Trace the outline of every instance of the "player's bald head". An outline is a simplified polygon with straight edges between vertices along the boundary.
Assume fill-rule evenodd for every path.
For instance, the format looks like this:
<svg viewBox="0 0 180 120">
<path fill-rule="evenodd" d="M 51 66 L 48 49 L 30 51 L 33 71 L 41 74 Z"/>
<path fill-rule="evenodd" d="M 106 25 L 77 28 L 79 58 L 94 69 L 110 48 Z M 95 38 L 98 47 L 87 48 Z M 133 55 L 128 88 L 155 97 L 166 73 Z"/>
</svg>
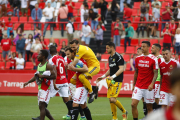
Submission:
<svg viewBox="0 0 180 120">
<path fill-rule="evenodd" d="M 53 54 L 57 54 L 57 50 L 55 46 L 51 45 L 49 48 L 50 54 L 52 55 Z"/>
</svg>

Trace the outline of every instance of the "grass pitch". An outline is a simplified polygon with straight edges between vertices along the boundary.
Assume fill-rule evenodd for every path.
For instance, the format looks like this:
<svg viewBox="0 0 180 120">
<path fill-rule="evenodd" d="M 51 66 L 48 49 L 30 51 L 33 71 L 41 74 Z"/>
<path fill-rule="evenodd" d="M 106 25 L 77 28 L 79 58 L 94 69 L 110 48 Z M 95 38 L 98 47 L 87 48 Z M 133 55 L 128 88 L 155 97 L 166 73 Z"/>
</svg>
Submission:
<svg viewBox="0 0 180 120">
<path fill-rule="evenodd" d="M 36 96 L 0 96 L 0 120 L 33 120 L 30 118 L 34 117 L 39 116 L 39 111 L 38 107 L 37 98 Z M 88 106 L 91 112 L 93 120 L 111 120 L 112 118 L 110 106 L 108 98 L 102 97 L 100 97 L 92 103 L 90 104 L 88 104 Z M 65 105 L 60 97 L 53 97 L 55 98 L 51 98 L 49 103 L 48 108 L 50 112 L 55 119 L 56 120 L 62 120 L 62 116 L 67 114 L 67 109 Z M 131 98 L 119 98 L 117 99 L 121 102 L 125 109 L 129 112 L 128 116 L 128 120 L 132 120 L 133 119 L 131 111 Z M 142 101 L 140 101 L 138 107 L 139 115 L 139 119 L 144 117 L 143 113 L 142 102 Z M 118 119 L 121 120 L 122 120 L 122 112 L 118 109 L 117 108 Z M 48 118 L 45 119 L 48 120 Z"/>
</svg>

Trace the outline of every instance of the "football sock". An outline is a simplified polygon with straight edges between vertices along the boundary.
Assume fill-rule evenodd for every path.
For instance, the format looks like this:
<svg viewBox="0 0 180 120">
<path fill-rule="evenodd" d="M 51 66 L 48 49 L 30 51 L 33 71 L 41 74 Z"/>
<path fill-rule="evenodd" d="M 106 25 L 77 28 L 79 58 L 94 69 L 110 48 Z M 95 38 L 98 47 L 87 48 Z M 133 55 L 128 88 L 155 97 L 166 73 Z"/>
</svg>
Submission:
<svg viewBox="0 0 180 120">
<path fill-rule="evenodd" d="M 143 107 L 144 115 L 146 116 L 147 115 L 147 111 L 146 104 L 147 103 L 143 102 Z"/>
<path fill-rule="evenodd" d="M 69 100 L 66 104 L 66 105 L 68 109 L 68 115 L 71 115 L 72 106 L 72 102 L 70 101 Z"/>
<path fill-rule="evenodd" d="M 110 103 L 112 113 L 113 119 L 117 119 L 117 108 L 115 104 L 114 103 Z"/>
<path fill-rule="evenodd" d="M 73 85 L 76 85 L 76 79 L 71 78 L 70 81 Z"/>
<path fill-rule="evenodd" d="M 127 112 L 126 111 L 120 102 L 121 101 L 116 100 L 116 102 L 114 103 L 122 112 L 123 113 Z"/>
<path fill-rule="evenodd" d="M 85 116 L 83 111 L 80 105 L 79 106 L 79 112 L 81 116 Z"/>
<path fill-rule="evenodd" d="M 155 101 L 153 104 L 153 110 L 156 110 L 158 107 L 157 103 Z"/>
<path fill-rule="evenodd" d="M 71 120 L 77 120 L 79 112 L 79 108 L 77 107 L 73 107 L 71 118 Z"/>
<path fill-rule="evenodd" d="M 133 120 L 138 120 L 138 118 L 133 118 Z"/>
<path fill-rule="evenodd" d="M 83 110 L 87 120 L 92 120 L 91 113 L 88 107 L 84 108 Z"/>
<path fill-rule="evenodd" d="M 72 106 L 73 104 L 73 100 L 69 100 L 69 101 L 71 104 Z M 68 115 L 71 116 L 71 114 L 69 110 L 68 111 Z"/>
<path fill-rule="evenodd" d="M 91 85 L 89 81 L 85 76 L 86 75 L 80 74 L 79 76 L 79 80 L 83 83 L 84 87 L 88 89 L 88 92 L 91 93 L 93 92 L 92 89 Z"/>
<path fill-rule="evenodd" d="M 161 105 L 158 105 L 158 109 L 162 107 Z"/>
</svg>

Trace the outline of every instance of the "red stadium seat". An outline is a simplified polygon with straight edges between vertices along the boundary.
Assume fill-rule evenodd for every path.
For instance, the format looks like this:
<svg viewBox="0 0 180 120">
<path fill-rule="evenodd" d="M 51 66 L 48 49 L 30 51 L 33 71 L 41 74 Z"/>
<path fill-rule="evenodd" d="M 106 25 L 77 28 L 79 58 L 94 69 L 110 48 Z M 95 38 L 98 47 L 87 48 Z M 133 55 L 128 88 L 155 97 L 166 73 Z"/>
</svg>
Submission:
<svg viewBox="0 0 180 120">
<path fill-rule="evenodd" d="M 44 9 L 45 7 L 45 2 L 41 2 L 40 4 L 39 2 L 39 8 Z"/>
<path fill-rule="evenodd" d="M 160 42 L 159 42 L 162 48 L 163 44 L 163 39 L 160 39 Z"/>
<path fill-rule="evenodd" d="M 151 46 L 156 43 L 159 43 L 158 39 L 150 39 L 150 42 Z"/>
<path fill-rule="evenodd" d="M 49 45 L 50 41 L 49 39 L 44 39 L 44 40 L 46 43 L 46 45 Z"/>
<path fill-rule="evenodd" d="M 126 54 L 123 55 L 124 61 L 130 61 L 130 55 Z"/>
<path fill-rule="evenodd" d="M 25 23 L 24 30 L 32 30 L 31 25 L 32 24 L 26 24 Z"/>
<path fill-rule="evenodd" d="M 16 46 L 12 46 L 11 51 L 12 52 L 16 52 Z"/>
<path fill-rule="evenodd" d="M 24 69 L 27 70 L 31 70 L 35 67 L 34 66 L 32 62 L 26 62 L 26 65 Z"/>
<path fill-rule="evenodd" d="M 120 42 L 120 46 L 124 46 L 124 39 L 121 39 Z"/>
<path fill-rule="evenodd" d="M 32 18 L 33 17 L 29 17 L 29 22 L 34 22 Z"/>
<path fill-rule="evenodd" d="M 58 45 L 59 45 L 59 39 L 57 38 L 53 40 L 55 41 L 54 42 Z"/>
<path fill-rule="evenodd" d="M 76 4 L 75 2 L 75 9 L 79 9 L 81 7 L 82 3 L 81 2 L 77 2 Z"/>
<path fill-rule="evenodd" d="M 27 22 L 27 17 L 20 17 L 20 22 Z M 25 24 L 25 26 L 26 26 L 26 25 Z"/>
<path fill-rule="evenodd" d="M 101 62 L 100 63 L 100 69 L 101 71 L 105 71 L 105 63 Z"/>
<path fill-rule="evenodd" d="M 126 63 L 126 71 L 130 71 L 130 63 L 128 63 L 130 62 Z"/>
<path fill-rule="evenodd" d="M 110 55 L 108 54 L 105 54 L 101 55 L 101 61 L 108 61 Z"/>
<path fill-rule="evenodd" d="M 16 23 L 15 25 L 14 23 L 14 30 L 15 30 L 19 27 L 20 23 Z"/>
<path fill-rule="evenodd" d="M 139 45 L 140 47 L 143 41 L 150 41 L 147 39 L 140 39 L 140 41 Z"/>
<path fill-rule="evenodd" d="M 118 46 L 116 48 L 116 52 L 120 53 L 124 53 L 124 47 Z"/>
<path fill-rule="evenodd" d="M 11 17 L 11 21 L 16 22 L 18 22 L 18 17 Z"/>
<path fill-rule="evenodd" d="M 5 69 L 5 62 L 0 62 L 0 69 Z"/>
<path fill-rule="evenodd" d="M 133 23 L 132 26 L 134 29 L 135 31 L 138 27 L 138 23 Z M 135 22 L 139 22 L 140 21 L 140 17 L 135 17 L 134 20 Z"/>
<path fill-rule="evenodd" d="M 131 46 L 127 46 L 126 51 L 127 54 L 131 54 L 135 53 L 135 47 Z"/>
<path fill-rule="evenodd" d="M 79 16 L 78 10 L 74 9 L 73 12 L 73 16 Z"/>
<path fill-rule="evenodd" d="M 59 47 L 58 45 L 57 50 L 59 53 L 62 47 L 60 46 Z"/>
<path fill-rule="evenodd" d="M 168 5 L 168 2 L 167 2 L 162 2 L 162 4 L 161 8 L 163 8 L 164 9 L 167 3 Z M 162 11 L 162 10 L 161 9 L 161 11 Z"/>
<path fill-rule="evenodd" d="M 5 69 L 10 69 L 10 63 L 12 62 L 6 62 L 6 66 Z"/>
<path fill-rule="evenodd" d="M 4 20 L 4 22 L 8 22 L 8 18 L 10 17 L 2 17 L 2 20 Z"/>
<path fill-rule="evenodd" d="M 132 8 L 139 9 L 140 7 L 141 2 L 134 2 L 134 7 Z"/>
<path fill-rule="evenodd" d="M 139 40 L 137 39 L 132 39 L 131 42 L 131 46 L 138 46 L 138 44 Z"/>
<path fill-rule="evenodd" d="M 132 16 L 138 16 L 138 10 L 137 9 L 133 9 L 132 14 Z"/>
<path fill-rule="evenodd" d="M 60 44 L 61 46 L 64 40 L 67 46 L 68 43 L 68 39 L 60 39 Z"/>
</svg>

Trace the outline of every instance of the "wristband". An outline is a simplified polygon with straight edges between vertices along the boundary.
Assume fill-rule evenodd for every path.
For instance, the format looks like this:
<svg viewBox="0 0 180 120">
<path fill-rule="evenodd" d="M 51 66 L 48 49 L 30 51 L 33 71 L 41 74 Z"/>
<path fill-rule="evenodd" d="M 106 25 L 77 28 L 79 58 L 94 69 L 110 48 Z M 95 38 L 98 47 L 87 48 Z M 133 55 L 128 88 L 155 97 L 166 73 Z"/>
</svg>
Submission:
<svg viewBox="0 0 180 120">
<path fill-rule="evenodd" d="M 114 78 L 116 77 L 116 74 L 115 74 L 111 77 Z"/>
<path fill-rule="evenodd" d="M 106 77 L 106 76 L 105 74 L 100 77 L 104 78 Z"/>
</svg>

